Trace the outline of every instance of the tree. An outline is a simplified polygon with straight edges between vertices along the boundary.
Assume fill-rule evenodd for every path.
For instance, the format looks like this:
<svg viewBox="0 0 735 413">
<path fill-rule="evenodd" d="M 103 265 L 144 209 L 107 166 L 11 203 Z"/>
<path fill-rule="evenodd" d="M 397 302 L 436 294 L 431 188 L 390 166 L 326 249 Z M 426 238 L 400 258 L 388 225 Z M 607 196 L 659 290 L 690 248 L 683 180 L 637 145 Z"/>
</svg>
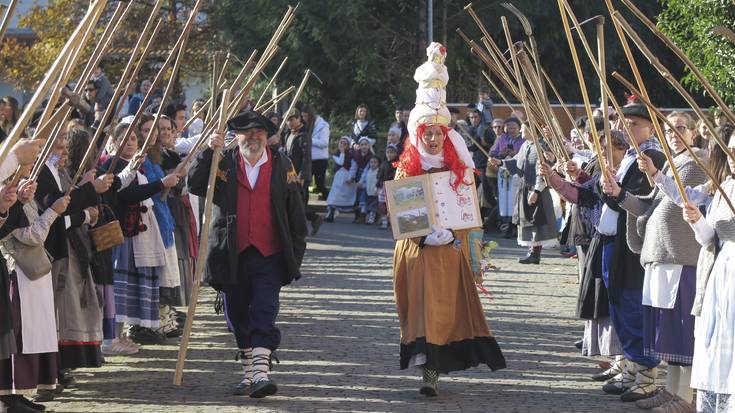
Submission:
<svg viewBox="0 0 735 413">
<path fill-rule="evenodd" d="M 37 37 L 36 41 L 28 43 L 6 38 L 0 51 L 0 72 L 4 78 L 21 90 L 30 91 L 38 84 L 72 32 L 82 18 L 88 6 L 88 0 L 52 0 L 44 7 L 36 6 L 19 19 L 19 27 L 31 28 Z M 151 12 L 151 4 L 145 1 L 138 1 L 118 32 L 113 37 L 111 48 L 103 60 L 106 73 L 111 80 L 119 77 L 144 24 Z M 165 18 L 164 24 L 156 41 L 156 45 L 141 71 L 141 77 L 151 76 L 157 72 L 157 67 L 164 60 L 173 44 L 178 37 L 194 3 L 193 0 L 180 1 L 169 0 L 161 12 L 161 16 Z M 200 19 L 192 32 L 187 49 L 187 54 L 182 65 L 181 76 L 196 75 L 207 72 L 209 50 L 225 49 L 216 32 L 209 23 L 209 19 Z M 100 35 L 109 21 L 117 2 L 111 2 L 99 23 L 95 35 L 81 59 L 76 73 L 79 74 L 87 61 Z M 200 11 L 205 17 L 210 11 L 206 8 Z"/>
<path fill-rule="evenodd" d="M 735 104 L 735 71 L 731 63 L 735 57 L 735 46 L 721 36 L 713 35 L 711 30 L 716 26 L 724 26 L 728 28 L 735 28 L 735 9 L 730 0 L 662 0 L 663 10 L 659 17 L 658 25 L 690 58 L 697 67 L 711 83 L 720 96 L 730 105 Z M 697 91 L 702 91 L 702 86 L 697 78 L 690 72 L 684 79 L 685 84 L 690 88 Z"/>
<path fill-rule="evenodd" d="M 425 9 L 426 0 L 355 0 L 348 2 L 336 0 L 302 0 L 293 25 L 282 43 L 282 55 L 289 55 L 288 67 L 279 83 L 283 86 L 298 83 L 307 66 L 320 76 L 325 84 L 311 83 L 307 89 L 305 100 L 315 103 L 325 115 L 339 118 L 337 129 L 352 117 L 356 104 L 367 103 L 381 127 L 386 128 L 396 104 L 411 107 L 415 99 L 414 69 L 426 59 L 421 43 L 425 44 Z M 477 86 L 486 83 L 479 72 L 485 68 L 469 51 L 468 47 L 454 31 L 458 26 L 479 42 L 481 34 L 463 8 L 467 2 L 463 0 L 444 0 L 435 3 L 441 10 L 435 17 L 436 39 L 443 40 L 445 29 L 448 53 L 447 62 L 450 78 L 447 93 L 449 102 L 475 102 Z M 555 2 L 546 0 L 513 0 L 514 4 L 527 15 L 534 27 L 543 63 L 567 102 L 580 102 L 581 96 Z M 242 56 L 264 46 L 289 3 L 285 0 L 222 0 L 217 3 L 216 20 L 236 54 Z M 525 36 L 518 21 L 496 1 L 476 2 L 475 9 L 498 44 L 507 48 L 499 19 L 500 15 L 507 15 L 514 40 L 524 40 Z M 644 60 L 640 54 L 635 54 L 654 101 L 663 106 L 677 106 L 683 103 L 669 86 Z M 616 70 L 633 79 L 609 18 L 606 27 L 608 71 Z M 576 0 L 571 2 L 580 21 L 598 14 L 608 15 L 604 3 Z M 682 65 L 660 44 L 653 44 L 653 50 L 675 75 L 682 73 Z M 593 101 L 599 97 L 598 79 L 583 53 L 581 59 Z M 620 10 L 648 43 L 653 36 L 625 10 Z M 660 12 L 660 5 L 654 1 L 639 5 L 647 16 L 654 16 Z M 625 91 L 610 77 L 609 82 L 620 101 Z M 594 27 L 585 27 L 587 38 L 594 44 Z"/>
</svg>

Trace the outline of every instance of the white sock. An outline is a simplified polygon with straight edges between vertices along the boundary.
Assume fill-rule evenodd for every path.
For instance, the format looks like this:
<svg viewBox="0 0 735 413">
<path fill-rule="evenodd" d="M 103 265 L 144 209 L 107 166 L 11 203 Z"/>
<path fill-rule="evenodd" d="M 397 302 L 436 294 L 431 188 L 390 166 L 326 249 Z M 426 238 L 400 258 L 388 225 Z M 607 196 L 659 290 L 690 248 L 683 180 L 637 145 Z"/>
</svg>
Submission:
<svg viewBox="0 0 735 413">
<path fill-rule="evenodd" d="M 271 350 L 266 348 L 260 347 L 253 348 L 253 383 L 257 383 L 261 381 L 269 379 L 268 375 L 270 366 L 270 362 Z"/>
<path fill-rule="evenodd" d="M 239 349 L 239 353 L 238 356 L 243 368 L 244 374 L 243 383 L 253 383 L 253 348 L 247 348 L 245 349 Z"/>
<path fill-rule="evenodd" d="M 693 391 L 690 385 L 691 380 L 692 366 L 679 366 L 680 375 L 678 388 L 676 394 L 684 400 L 689 403 L 691 403 L 693 398 Z"/>
<path fill-rule="evenodd" d="M 680 367 L 678 366 L 668 365 L 667 370 L 666 385 L 666 389 L 669 393 L 674 394 L 678 394 L 678 390 L 680 381 Z"/>
</svg>

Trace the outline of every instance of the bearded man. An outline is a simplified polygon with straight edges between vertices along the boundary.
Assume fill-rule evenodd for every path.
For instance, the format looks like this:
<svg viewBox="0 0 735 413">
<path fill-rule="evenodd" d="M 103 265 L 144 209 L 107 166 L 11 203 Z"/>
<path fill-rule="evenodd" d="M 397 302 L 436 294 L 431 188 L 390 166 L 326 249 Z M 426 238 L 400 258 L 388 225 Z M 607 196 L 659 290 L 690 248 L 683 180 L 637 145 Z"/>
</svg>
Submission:
<svg viewBox="0 0 735 413">
<path fill-rule="evenodd" d="M 300 277 L 300 267 L 306 246 L 305 240 L 307 229 L 300 184 L 291 162 L 286 156 L 276 151 L 271 151 L 267 144 L 268 137 L 276 134 L 277 128 L 270 120 L 253 111 L 246 111 L 229 120 L 227 124 L 228 132 L 234 133 L 238 146 L 224 151 L 218 167 L 214 191 L 214 201 L 205 279 L 214 289 L 223 293 L 225 316 L 229 328 L 235 336 L 238 347 L 238 358 L 243 365 L 245 376 L 235 388 L 233 394 L 260 398 L 275 394 L 277 390 L 276 384 L 268 377 L 272 353 L 280 345 L 281 335 L 275 323 L 279 307 L 279 295 L 281 287 Z M 225 146 L 223 133 L 215 133 L 209 138 L 208 147 L 200 154 L 189 172 L 190 193 L 204 197 L 208 188 L 208 180 L 213 154 Z"/>
</svg>

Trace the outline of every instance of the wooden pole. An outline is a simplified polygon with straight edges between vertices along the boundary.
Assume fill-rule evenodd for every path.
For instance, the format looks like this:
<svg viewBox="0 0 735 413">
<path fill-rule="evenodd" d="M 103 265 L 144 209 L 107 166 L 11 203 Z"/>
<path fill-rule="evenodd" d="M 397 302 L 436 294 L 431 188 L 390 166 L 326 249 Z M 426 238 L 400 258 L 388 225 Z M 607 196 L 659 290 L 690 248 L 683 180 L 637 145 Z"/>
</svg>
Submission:
<svg viewBox="0 0 735 413">
<path fill-rule="evenodd" d="M 148 135 L 139 151 L 140 156 L 146 153 L 149 147 L 153 144 L 152 139 L 153 135 L 157 133 L 157 124 L 164 110 L 166 103 L 172 92 L 177 79 L 179 70 L 185 54 L 187 42 L 196 17 L 204 0 L 197 0 L 183 29 L 180 39 L 178 54 L 173 66 L 168 83 L 166 87 L 158 110 Z M 138 163 L 133 165 L 133 169 L 137 170 L 141 164 L 139 160 Z"/>
<path fill-rule="evenodd" d="M 682 133 L 670 122 L 666 116 L 662 113 L 646 98 L 644 98 L 638 89 L 630 82 L 617 72 L 613 73 L 613 75 L 616 79 L 633 93 L 638 95 L 642 103 L 652 110 L 656 115 L 662 121 L 675 133 L 690 155 L 695 162 L 707 175 L 715 187 L 721 194 L 733 213 L 735 213 L 735 207 L 728 195 L 723 189 L 718 181 L 719 180 L 703 162 L 698 157 L 689 143 L 687 143 Z M 670 164 L 670 168 L 674 168 L 673 164 Z"/>
<path fill-rule="evenodd" d="M 25 130 L 33 115 L 48 91 L 53 85 L 63 67 L 67 62 L 67 58 L 79 41 L 81 35 L 88 25 L 95 25 L 100 15 L 99 10 L 105 6 L 107 0 L 94 0 L 91 4 L 85 16 L 65 44 L 55 61 L 49 69 L 32 97 L 19 117 L 17 122 L 0 147 L 0 161 L 4 160 L 12 148 L 20 138 L 22 134 Z"/>
<path fill-rule="evenodd" d="M 621 29 L 621 34 L 625 40 L 625 34 L 627 34 L 637 47 L 649 61 L 659 72 L 663 78 L 667 80 L 687 102 L 701 120 L 714 132 L 717 128 L 696 103 L 694 99 L 681 84 L 648 48 L 642 40 L 622 16 L 617 11 L 613 11 L 613 22 L 620 25 Z M 727 147 L 727 143 L 716 133 L 711 134 L 715 141 L 732 160 L 735 161 L 735 155 Z"/>
<path fill-rule="evenodd" d="M 295 90 L 295 86 L 291 86 L 285 90 L 272 99 L 254 108 L 255 111 L 259 113 L 271 106 L 276 104 L 279 102 L 289 94 Z"/>
<path fill-rule="evenodd" d="M 563 0 L 557 0 L 561 18 L 569 48 L 573 59 L 575 69 L 583 100 L 586 113 L 589 121 L 593 123 L 593 116 L 591 108 L 587 89 L 576 48 L 572 35 L 564 5 Z M 595 152 L 598 157 L 603 174 L 607 174 L 608 168 L 608 163 L 603 156 L 602 150 L 600 144 L 600 140 L 594 124 L 590 131 L 593 138 L 593 144 Z M 578 33 L 581 31 L 578 28 Z M 598 68 L 597 65 L 592 65 Z M 634 140 L 631 135 L 631 140 Z M 611 158 L 609 161 L 612 162 Z"/>
<path fill-rule="evenodd" d="M 74 185 L 84 172 L 84 168 L 97 147 L 97 144 L 101 139 L 104 132 L 104 126 L 107 122 L 117 110 L 116 107 L 121 96 L 135 78 L 143 63 L 152 49 L 155 41 L 162 27 L 163 19 L 158 17 L 157 23 L 147 43 L 140 56 L 139 64 L 132 69 L 136 58 L 139 47 L 135 47 L 113 93 L 113 97 L 100 120 L 100 125 L 96 131 L 84 156 L 84 157 L 71 181 Z M 104 151 L 104 144 L 101 144 L 98 152 Z M 144 38 L 147 33 L 142 33 L 140 40 Z M 110 169 L 109 172 L 114 174 L 114 169 Z M 99 159 L 101 153 L 95 158 Z M 109 134 L 112 135 L 112 130 Z"/>
<path fill-rule="evenodd" d="M 536 132 L 533 125 L 535 118 L 531 111 L 528 99 L 526 95 L 525 86 L 516 54 L 513 50 L 511 53 L 511 59 L 521 98 L 521 101 L 527 114 L 529 122 L 528 128 L 528 132 L 531 136 L 536 152 L 537 152 L 538 162 L 545 162 L 544 152 L 540 145 Z M 501 22 L 507 43 L 510 48 L 513 48 L 514 43 L 513 43 L 505 16 L 501 16 Z M 549 178 L 545 177 L 546 184 L 550 186 Z"/>
<path fill-rule="evenodd" d="M 3 7 L 6 7 L 5 14 L 3 18 L 2 23 L 0 23 L 0 42 L 2 41 L 12 18 L 16 7 L 20 0 L 11 0 L 10 4 L 6 6 L 4 4 Z"/>
<path fill-rule="evenodd" d="M 202 220 L 199 248 L 195 268 L 194 277 L 184 330 L 181 339 L 173 384 L 179 386 L 183 383 L 183 370 L 195 316 L 201 281 L 203 275 L 206 267 L 206 261 L 208 253 L 209 232 L 210 232 L 213 204 L 213 198 L 215 190 L 217 173 L 222 153 L 221 149 L 213 151 L 207 189 L 204 205 L 204 214 Z M 221 110 L 218 125 L 218 129 L 221 133 L 225 129 L 227 119 L 225 110 Z M 230 90 L 226 88 L 223 92 L 221 107 L 226 109 L 229 105 Z"/>
<path fill-rule="evenodd" d="M 572 20 L 575 25 L 576 30 L 585 51 L 601 83 L 606 90 L 608 96 L 614 96 L 607 82 L 605 73 L 601 72 L 599 64 L 596 59 L 594 54 L 591 49 L 590 45 L 581 29 L 581 26 L 574 17 Z M 632 131 L 626 122 L 622 121 L 621 123 L 625 132 L 629 138 L 629 142 L 636 152 L 639 156 L 641 153 L 640 147 L 633 137 Z M 612 104 L 618 116 L 621 120 L 624 119 L 624 115 L 620 106 L 614 98 L 608 99 Z M 655 186 L 650 176 L 646 175 L 650 186 Z M 588 112 L 588 119 L 592 120 L 589 116 L 592 112 Z M 574 56 L 576 56 L 576 47 L 575 49 Z M 566 21 L 566 17 L 562 18 Z M 585 94 L 584 96 L 589 96 Z"/>
<path fill-rule="evenodd" d="M 600 79 L 600 107 L 603 114 L 604 124 L 604 135 L 606 139 L 606 155 L 608 160 L 612 160 L 613 150 L 613 145 L 611 140 L 608 106 L 608 95 L 605 86 L 605 79 Z M 596 23 L 597 44 L 599 72 L 605 76 L 607 72 L 606 69 L 605 46 L 604 27 L 604 17 L 599 16 Z"/>
<path fill-rule="evenodd" d="M 690 70 L 699 81 L 707 92 L 712 98 L 731 123 L 735 125 L 735 114 L 699 69 L 685 53 L 649 19 L 629 0 L 621 0 L 624 5 L 653 33 L 666 44 L 667 47 L 674 52 L 677 56 Z M 608 3 L 608 8 L 612 12 L 612 5 Z"/>
<path fill-rule="evenodd" d="M 260 104 L 262 101 L 265 95 L 277 77 L 280 73 L 288 59 L 288 56 L 286 56 L 281 63 L 274 74 L 271 78 L 261 94 L 255 104 L 256 107 L 260 106 Z"/>
<path fill-rule="evenodd" d="M 688 197 L 680 177 L 674 165 L 672 156 L 659 122 L 656 121 L 656 117 L 652 110 L 648 107 L 648 112 L 655 131 L 656 136 L 661 144 L 663 152 L 670 166 L 683 200 L 688 203 Z M 625 36 L 622 32 L 614 14 L 612 19 L 627 59 L 630 65 L 638 86 L 644 97 L 650 101 L 650 98 L 640 73 Z M 609 7 L 612 7 L 610 0 L 606 0 Z M 576 21 L 576 19 L 573 14 L 569 15 Z M 560 0 L 565 2 L 566 5 L 566 0 Z M 630 139 L 633 140 L 633 135 Z M 570 9 L 567 3 L 567 7 Z"/>
<path fill-rule="evenodd" d="M 277 133 L 279 135 L 284 131 L 286 124 L 288 115 L 292 110 L 300 97 L 305 87 L 311 72 L 309 69 L 307 69 L 297 90 L 295 95 L 290 104 L 282 120 L 281 124 Z"/>
</svg>

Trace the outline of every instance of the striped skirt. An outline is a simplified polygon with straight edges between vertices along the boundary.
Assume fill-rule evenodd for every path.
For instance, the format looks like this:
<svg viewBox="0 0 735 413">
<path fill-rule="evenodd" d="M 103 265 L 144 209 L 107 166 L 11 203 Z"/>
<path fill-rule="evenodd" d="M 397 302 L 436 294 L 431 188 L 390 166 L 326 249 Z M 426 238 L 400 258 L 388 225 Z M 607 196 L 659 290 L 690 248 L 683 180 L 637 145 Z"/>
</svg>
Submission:
<svg viewBox="0 0 735 413">
<path fill-rule="evenodd" d="M 114 270 L 116 322 L 150 328 L 158 328 L 160 324 L 159 299 L 159 275 L 162 268 L 156 267 L 135 267 L 132 239 L 126 237 L 123 243 L 113 249 L 113 262 Z"/>
</svg>

